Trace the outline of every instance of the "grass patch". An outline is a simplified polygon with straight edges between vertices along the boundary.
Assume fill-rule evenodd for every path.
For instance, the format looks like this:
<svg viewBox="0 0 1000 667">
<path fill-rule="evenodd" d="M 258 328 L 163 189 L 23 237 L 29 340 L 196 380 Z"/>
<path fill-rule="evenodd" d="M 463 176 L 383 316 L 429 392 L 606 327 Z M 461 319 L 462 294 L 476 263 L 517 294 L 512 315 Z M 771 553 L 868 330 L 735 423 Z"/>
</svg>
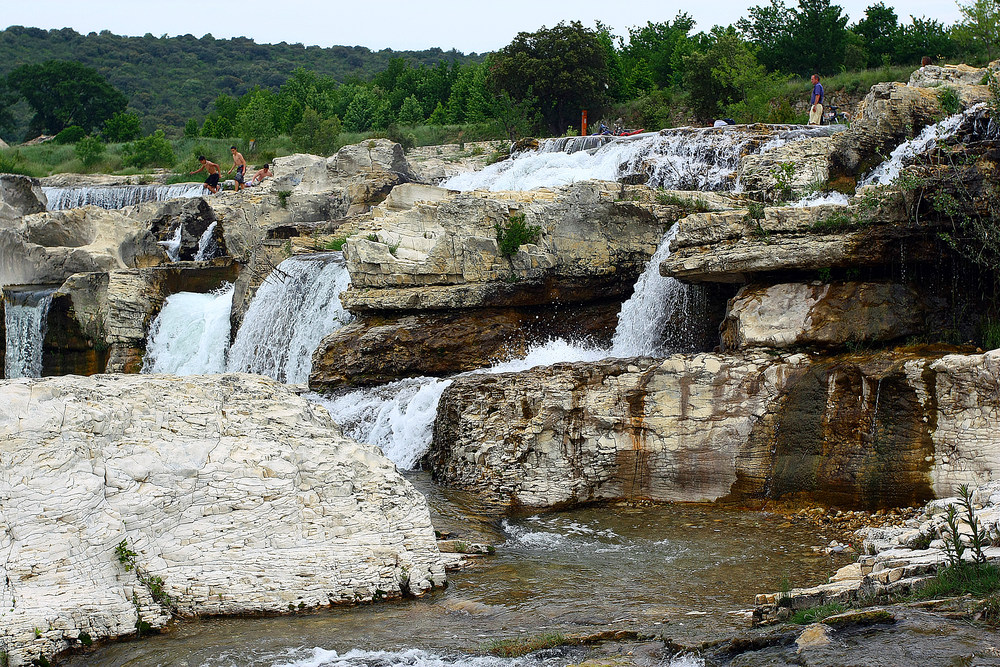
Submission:
<svg viewBox="0 0 1000 667">
<path fill-rule="evenodd" d="M 821 621 L 826 618 L 846 611 L 845 607 L 839 603 L 834 602 L 815 607 L 796 611 L 790 618 L 788 622 L 802 625 L 814 623 Z"/>
<path fill-rule="evenodd" d="M 700 213 L 709 212 L 712 210 L 705 201 L 695 197 L 682 197 L 672 192 L 662 191 L 658 191 L 655 196 L 657 202 L 664 205 L 678 206 L 688 213 Z"/>
<path fill-rule="evenodd" d="M 338 251 L 342 251 L 343 247 L 347 241 L 347 237 L 338 237 L 328 241 L 324 245 L 324 250 Z"/>
<path fill-rule="evenodd" d="M 1000 567 L 991 563 L 974 563 L 964 562 L 959 564 L 946 567 L 938 571 L 937 575 L 929 580 L 925 586 L 911 596 L 915 600 L 931 599 L 969 594 L 975 597 L 985 598 L 1000 591 Z"/>
<path fill-rule="evenodd" d="M 524 638 L 494 640 L 484 644 L 482 649 L 484 653 L 500 657 L 509 658 L 519 657 L 538 650 L 555 647 L 566 643 L 566 638 L 560 633 L 547 633 Z"/>
</svg>

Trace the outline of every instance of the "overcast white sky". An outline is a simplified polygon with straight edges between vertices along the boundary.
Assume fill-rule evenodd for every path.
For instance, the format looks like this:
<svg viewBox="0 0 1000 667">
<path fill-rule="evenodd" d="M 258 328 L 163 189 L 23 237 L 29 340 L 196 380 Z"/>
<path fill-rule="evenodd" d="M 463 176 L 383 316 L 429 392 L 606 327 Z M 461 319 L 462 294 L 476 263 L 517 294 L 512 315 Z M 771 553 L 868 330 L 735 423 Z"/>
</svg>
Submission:
<svg viewBox="0 0 1000 667">
<path fill-rule="evenodd" d="M 0 27 L 19 25 L 48 29 L 70 27 L 81 33 L 105 30 L 124 35 L 212 35 L 218 39 L 244 35 L 262 43 L 301 43 L 307 46 L 360 45 L 373 49 L 418 50 L 437 46 L 445 50 L 454 48 L 466 53 L 485 53 L 505 46 L 520 31 L 534 31 L 544 25 L 550 27 L 564 20 L 579 20 L 591 28 L 597 19 L 612 27 L 617 34 L 626 35 L 628 27 L 674 19 L 679 10 L 689 12 L 697 22 L 695 31 L 736 22 L 750 5 L 767 5 L 769 0 L 717 0 L 697 3 L 632 0 L 577 0 L 573 2 L 549 2 L 545 0 L 356 0 L 349 2 L 342 0 L 242 0 L 234 3 L 217 0 L 169 0 L 162 2 L 107 0 L 0 0 Z M 911 14 L 953 23 L 960 17 L 955 0 L 886 0 L 905 23 Z M 842 0 L 838 3 L 854 21 L 863 16 L 865 8 L 878 0 Z M 797 6 L 797 0 L 786 0 L 786 5 Z"/>
</svg>

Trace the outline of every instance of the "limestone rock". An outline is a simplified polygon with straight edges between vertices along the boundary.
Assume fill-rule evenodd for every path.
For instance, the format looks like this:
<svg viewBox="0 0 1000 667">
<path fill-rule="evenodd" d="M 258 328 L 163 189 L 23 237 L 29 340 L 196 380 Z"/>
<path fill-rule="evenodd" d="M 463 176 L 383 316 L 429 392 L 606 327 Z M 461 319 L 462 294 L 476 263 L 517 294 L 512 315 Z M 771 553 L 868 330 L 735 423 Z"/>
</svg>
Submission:
<svg viewBox="0 0 1000 667">
<path fill-rule="evenodd" d="M 38 180 L 26 176 L 10 174 L 0 174 L 0 226 L 5 226 L 25 215 L 44 211 L 46 206 L 46 199 Z"/>
<path fill-rule="evenodd" d="M 157 245 L 155 237 L 142 224 L 118 211 L 104 210 L 91 205 L 83 208 L 26 215 L 16 223 L 0 228 L 0 284 L 23 284 L 60 283 L 74 273 L 92 272 L 123 268 L 155 265 L 167 261 L 161 246 Z"/>
<path fill-rule="evenodd" d="M 934 324 L 928 320 L 928 300 L 912 287 L 893 283 L 862 283 L 849 281 L 832 283 L 785 283 L 773 285 L 748 285 L 733 299 L 722 327 L 722 338 L 725 348 L 731 350 L 753 347 L 791 348 L 801 346 L 839 347 L 849 343 L 890 341 L 928 332 Z"/>
<path fill-rule="evenodd" d="M 740 160 L 738 178 L 745 191 L 763 201 L 779 199 L 799 199 L 817 185 L 825 184 L 829 179 L 829 159 L 834 147 L 831 137 L 816 137 L 787 143 L 777 148 L 760 153 L 747 155 Z M 794 165 L 790 175 L 785 174 L 783 167 L 788 164 Z M 779 187 L 779 183 L 788 189 L 783 193 Z"/>
<path fill-rule="evenodd" d="M 407 161 L 402 148 L 399 144 L 386 139 L 375 139 L 343 147 L 335 155 L 328 159 L 328 166 L 333 171 L 346 176 L 355 176 L 370 172 L 382 171 L 395 173 L 404 177 L 408 180 L 412 180 L 414 176 Z"/>
<path fill-rule="evenodd" d="M 649 257 L 653 254 L 666 226 L 647 204 L 616 200 L 622 189 L 616 184 L 585 182 L 558 189 L 511 193 L 460 193 L 438 202 L 421 202 L 404 211 L 387 211 L 372 222 L 380 231 L 371 238 L 361 235 L 349 238 L 344 252 L 353 287 L 342 295 L 342 302 L 352 311 L 403 309 L 487 307 L 505 305 L 525 306 L 554 301 L 596 300 L 627 295 Z M 512 256 L 502 255 L 497 240 L 497 226 L 508 227 L 512 216 L 524 215 L 524 225 L 539 228 L 538 242 L 522 244 Z M 439 294 L 428 301 L 422 297 L 428 287 L 436 287 Z"/>
<path fill-rule="evenodd" d="M 397 317 L 370 317 L 341 328 L 322 339 L 313 356 L 309 385 L 312 390 L 323 391 L 346 385 L 350 386 L 381 384 L 409 377 L 445 376 L 489 366 L 493 363 L 526 354 L 530 343 L 558 337 L 609 342 L 617 324 L 618 302 L 573 307 L 572 315 L 554 309 L 482 309 L 445 312 L 427 312 Z"/>
<path fill-rule="evenodd" d="M 910 76 L 908 85 L 912 87 L 937 87 L 945 85 L 958 86 L 981 86 L 991 69 L 995 70 L 998 63 L 994 63 L 988 68 L 978 68 L 963 64 L 928 65 L 915 70 Z"/>
<path fill-rule="evenodd" d="M 327 414 L 274 381 L 254 376 L 226 375 L 183 378 L 123 376 L 75 377 L 0 381 L 0 554 L 0 639 L 12 667 L 67 649 L 84 632 L 95 640 L 134 634 L 138 617 L 156 629 L 172 616 L 271 613 L 422 592 L 445 581 L 426 502 L 375 448 L 344 438 Z M 135 568 L 127 569 L 119 559 L 121 544 L 134 553 Z M 151 577 L 161 577 L 167 600 L 146 583 Z"/>
<path fill-rule="evenodd" d="M 779 393 L 790 370 L 805 361 L 802 356 L 779 362 L 750 356 L 674 355 L 662 360 L 643 358 L 557 365 L 516 373 L 457 377 L 441 398 L 428 462 L 436 479 L 450 485 L 473 490 L 499 505 L 540 507 L 605 500 L 646 498 L 661 501 L 707 501 L 727 496 L 736 479 L 736 458 L 741 444 Z"/>
</svg>

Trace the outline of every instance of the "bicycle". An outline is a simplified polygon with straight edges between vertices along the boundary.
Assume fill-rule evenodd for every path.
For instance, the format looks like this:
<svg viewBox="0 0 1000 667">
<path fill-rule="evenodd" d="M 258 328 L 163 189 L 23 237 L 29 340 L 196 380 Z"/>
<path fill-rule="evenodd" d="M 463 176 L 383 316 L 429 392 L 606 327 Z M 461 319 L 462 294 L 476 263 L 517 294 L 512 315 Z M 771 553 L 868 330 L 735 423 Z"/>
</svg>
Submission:
<svg viewBox="0 0 1000 667">
<path fill-rule="evenodd" d="M 847 112 L 838 111 L 838 106 L 834 105 L 830 105 L 828 109 L 824 109 L 822 120 L 822 124 L 827 125 L 846 125 L 850 123 L 850 118 Z"/>
</svg>

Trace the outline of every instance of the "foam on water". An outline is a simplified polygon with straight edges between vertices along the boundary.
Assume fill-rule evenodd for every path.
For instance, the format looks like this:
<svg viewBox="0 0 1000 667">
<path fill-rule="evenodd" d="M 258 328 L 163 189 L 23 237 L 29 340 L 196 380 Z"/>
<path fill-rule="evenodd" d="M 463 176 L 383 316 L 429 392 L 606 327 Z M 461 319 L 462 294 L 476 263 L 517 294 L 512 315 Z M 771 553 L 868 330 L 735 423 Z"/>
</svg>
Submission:
<svg viewBox="0 0 1000 667">
<path fill-rule="evenodd" d="M 860 186 L 871 185 L 887 186 L 895 181 L 904 167 L 916 156 L 934 147 L 938 141 L 946 139 L 954 135 L 966 118 L 979 113 L 985 108 L 985 104 L 978 104 L 962 112 L 954 114 L 935 124 L 925 127 L 918 136 L 897 146 L 887 159 L 861 180 Z"/>
<path fill-rule="evenodd" d="M 388 651 L 353 649 L 342 653 L 332 650 L 315 647 L 286 651 L 283 655 L 259 656 L 257 664 L 273 667 L 517 667 L 527 662 L 524 658 L 501 658 L 489 656 L 474 656 L 464 655 L 444 656 L 417 649 L 406 649 L 398 651 Z M 530 665 L 547 665 L 547 661 L 540 659 L 530 659 Z"/>
<path fill-rule="evenodd" d="M 847 195 L 837 192 L 830 192 L 826 193 L 815 193 L 806 196 L 790 205 L 791 208 L 805 208 L 823 205 L 847 206 L 849 203 L 849 199 Z"/>
<path fill-rule="evenodd" d="M 219 250 L 218 245 L 214 237 L 214 232 L 218 223 L 213 221 L 205 230 L 199 240 L 199 244 L 194 259 L 196 261 L 204 261 L 209 260 L 215 257 Z"/>
<path fill-rule="evenodd" d="M 43 344 L 47 329 L 48 311 L 56 288 L 4 290 L 5 301 L 4 308 L 5 344 L 4 377 L 8 379 L 22 377 L 42 377 Z"/>
<path fill-rule="evenodd" d="M 166 241 L 159 241 L 158 244 L 162 246 L 171 262 L 177 262 L 179 259 L 179 254 L 182 238 L 183 225 L 179 223 L 172 237 Z"/>
<path fill-rule="evenodd" d="M 341 305 L 339 294 L 349 286 L 350 279 L 341 252 L 310 255 L 286 259 L 267 278 L 257 291 L 248 309 L 230 350 L 228 371 L 263 374 L 286 383 L 302 383 L 308 381 L 313 353 L 323 337 L 350 322 L 353 318 Z"/>
<path fill-rule="evenodd" d="M 226 355 L 229 344 L 231 306 L 234 288 L 231 283 L 210 294 L 180 292 L 169 296 L 150 328 L 142 373 L 159 373 L 179 375 L 208 374 L 225 372 L 226 367 Z"/>
<path fill-rule="evenodd" d="M 203 192 L 202 184 L 181 183 L 172 185 L 134 185 L 73 187 L 69 188 L 43 187 L 42 190 L 47 199 L 47 210 L 51 211 L 77 208 L 86 205 L 92 205 L 107 209 L 114 209 L 149 201 L 163 201 L 175 198 L 191 198 L 199 196 Z"/>
</svg>

